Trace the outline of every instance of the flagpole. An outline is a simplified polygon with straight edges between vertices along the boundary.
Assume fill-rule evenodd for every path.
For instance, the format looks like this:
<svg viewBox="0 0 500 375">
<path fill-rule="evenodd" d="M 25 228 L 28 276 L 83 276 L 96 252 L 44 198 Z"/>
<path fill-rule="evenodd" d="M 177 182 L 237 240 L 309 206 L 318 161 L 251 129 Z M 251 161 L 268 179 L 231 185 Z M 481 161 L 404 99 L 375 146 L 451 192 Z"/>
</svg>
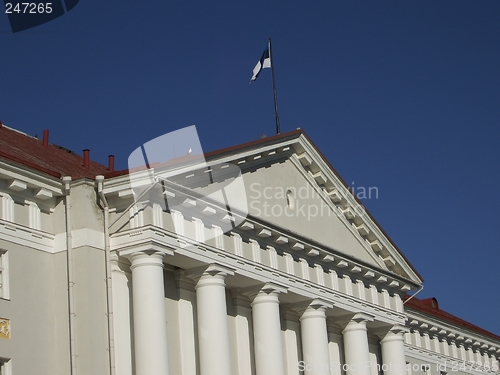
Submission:
<svg viewBox="0 0 500 375">
<path fill-rule="evenodd" d="M 272 56 L 272 47 L 271 38 L 269 38 L 268 43 L 269 52 L 269 56 L 271 61 L 272 77 L 273 90 L 274 98 L 275 116 L 276 120 L 276 130 L 277 134 L 280 134 L 280 129 L 279 114 L 278 110 L 277 93 L 275 81 L 274 66 L 274 60 Z"/>
</svg>

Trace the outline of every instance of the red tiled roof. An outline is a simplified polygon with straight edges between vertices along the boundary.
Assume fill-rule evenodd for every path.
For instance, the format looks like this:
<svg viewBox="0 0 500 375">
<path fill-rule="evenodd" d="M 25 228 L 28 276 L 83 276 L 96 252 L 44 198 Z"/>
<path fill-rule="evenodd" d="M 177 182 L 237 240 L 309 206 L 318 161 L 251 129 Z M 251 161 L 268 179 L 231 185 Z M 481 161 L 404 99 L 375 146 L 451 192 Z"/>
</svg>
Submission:
<svg viewBox="0 0 500 375">
<path fill-rule="evenodd" d="M 422 299 L 413 298 L 405 302 L 405 306 L 426 314 L 430 315 L 439 319 L 450 323 L 457 326 L 488 336 L 497 340 L 500 340 L 500 336 L 499 336 L 488 331 L 462 319 L 455 316 L 445 311 L 440 309 L 436 298 L 432 298 Z M 408 299 L 409 297 L 405 298 Z"/>
<path fill-rule="evenodd" d="M 109 173 L 109 170 L 104 165 L 90 160 L 88 169 L 84 167 L 84 161 L 83 157 L 61 147 L 49 144 L 45 147 L 41 140 L 4 126 L 0 126 L 0 158 L 9 160 L 14 162 L 58 178 L 65 176 L 72 176 L 74 179 L 84 177 L 95 178 L 96 175 Z"/>
</svg>

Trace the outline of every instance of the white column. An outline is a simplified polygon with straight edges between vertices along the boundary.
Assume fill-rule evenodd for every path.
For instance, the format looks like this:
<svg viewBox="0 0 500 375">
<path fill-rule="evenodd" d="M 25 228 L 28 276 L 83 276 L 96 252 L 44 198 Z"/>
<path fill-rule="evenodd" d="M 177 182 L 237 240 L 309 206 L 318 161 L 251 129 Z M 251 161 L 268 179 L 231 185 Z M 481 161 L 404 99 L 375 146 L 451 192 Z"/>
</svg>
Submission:
<svg viewBox="0 0 500 375">
<path fill-rule="evenodd" d="M 278 297 L 279 293 L 286 293 L 286 289 L 272 283 L 268 283 L 261 288 L 255 296 L 251 305 L 252 309 L 255 353 L 256 375 L 285 375 L 283 348 Z"/>
<path fill-rule="evenodd" d="M 205 269 L 198 281 L 196 287 L 198 333 L 200 360 L 200 375 L 231 375 L 231 362 L 225 287 L 225 276 L 233 274 L 233 270 L 220 265 L 212 264 Z"/>
<path fill-rule="evenodd" d="M 380 341 L 384 375 L 406 375 L 406 363 L 404 347 L 404 333 L 408 330 L 404 327 L 399 325 L 394 325 L 384 334 L 380 335 L 381 341 Z"/>
<path fill-rule="evenodd" d="M 166 315 L 163 270 L 163 259 L 166 253 L 158 252 L 149 253 L 139 252 L 128 256 L 131 262 L 132 278 L 133 301 L 134 343 L 136 375 L 169 375 L 167 344 Z"/>
<path fill-rule="evenodd" d="M 355 315 L 347 323 L 342 331 L 344 343 L 346 371 L 347 375 L 371 375 L 371 369 L 369 348 L 366 323 L 374 319 L 369 315 L 360 313 Z"/>
<path fill-rule="evenodd" d="M 304 374 L 311 375 L 330 375 L 330 364 L 326 318 L 325 312 L 328 307 L 332 307 L 332 305 L 320 300 L 314 300 L 305 310 L 300 318 L 302 339 Z"/>
</svg>

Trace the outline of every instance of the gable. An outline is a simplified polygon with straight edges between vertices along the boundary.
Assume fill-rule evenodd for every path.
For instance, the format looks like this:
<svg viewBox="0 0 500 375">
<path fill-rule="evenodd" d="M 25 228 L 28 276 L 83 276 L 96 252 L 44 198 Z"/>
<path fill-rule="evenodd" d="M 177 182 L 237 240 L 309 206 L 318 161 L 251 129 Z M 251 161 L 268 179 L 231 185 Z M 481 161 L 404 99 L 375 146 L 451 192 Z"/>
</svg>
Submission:
<svg viewBox="0 0 500 375">
<path fill-rule="evenodd" d="M 165 174 L 160 170 L 165 186 L 156 188 L 173 191 L 158 191 L 158 196 L 169 200 L 168 207 L 174 210 L 195 210 L 186 216 L 194 218 L 202 214 L 207 228 L 217 228 L 226 234 L 239 225 L 243 231 L 251 229 L 257 231 L 256 236 L 263 238 L 273 236 L 273 242 L 288 243 L 287 237 L 296 238 L 288 246 L 298 246 L 299 251 L 305 247 L 299 243 L 308 243 L 308 254 L 313 256 L 319 253 L 346 256 L 376 270 L 384 270 L 402 277 L 416 285 L 422 283 L 422 278 L 406 259 L 337 173 L 301 130 L 291 132 L 206 154 L 207 163 L 188 165 L 166 170 Z M 143 189 L 154 182 L 150 179 L 151 171 L 134 172 L 133 187 Z M 197 197 L 207 197 L 218 196 L 217 201 L 224 202 L 222 206 L 202 208 L 213 204 L 208 201 L 200 205 L 196 204 Z M 244 188 L 233 183 L 241 171 Z M 231 194 L 231 199 L 227 201 L 227 194 Z M 221 227 L 221 219 L 225 227 Z"/>
<path fill-rule="evenodd" d="M 321 153 L 301 130 L 291 132 L 206 155 L 210 165 L 221 163 L 232 163 L 241 168 L 248 202 L 249 216 L 312 240 L 326 247 L 382 269 L 392 272 L 416 283 L 421 283 L 422 279 L 417 272 L 361 203 Z"/>
<path fill-rule="evenodd" d="M 248 202 L 248 210 L 249 214 L 313 240 L 319 243 L 378 267 L 383 267 L 383 263 L 377 259 L 377 255 L 367 245 L 363 239 L 346 219 L 343 213 L 336 208 L 318 186 L 314 186 L 310 176 L 306 175 L 291 159 L 287 159 L 243 174 Z"/>
</svg>

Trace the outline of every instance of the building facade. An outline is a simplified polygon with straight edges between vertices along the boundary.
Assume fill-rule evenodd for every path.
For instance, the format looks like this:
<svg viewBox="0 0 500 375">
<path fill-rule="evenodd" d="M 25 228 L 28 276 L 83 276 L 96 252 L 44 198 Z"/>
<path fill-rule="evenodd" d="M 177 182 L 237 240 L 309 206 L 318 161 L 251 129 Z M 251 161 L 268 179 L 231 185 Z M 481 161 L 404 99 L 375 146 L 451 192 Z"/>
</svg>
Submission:
<svg viewBox="0 0 500 375">
<path fill-rule="evenodd" d="M 2 125 L 0 129 L 0 280 L 0 374 L 78 375 L 300 375 L 392 375 L 499 374 L 500 337 L 439 310 L 436 299 L 418 300 L 407 296 L 421 288 L 421 277 L 302 130 L 295 131 L 207 154 L 204 167 L 185 160 L 164 172 L 165 180 L 152 177 L 152 168 L 115 172 L 111 161 L 107 167 L 91 161 L 87 150 L 82 157 L 48 142 L 48 131 L 42 141 Z M 218 192 L 226 196 L 244 196 L 247 200 L 223 204 L 209 197 Z M 226 171 L 236 166 L 241 172 L 240 185 L 234 185 L 234 175 Z"/>
</svg>

